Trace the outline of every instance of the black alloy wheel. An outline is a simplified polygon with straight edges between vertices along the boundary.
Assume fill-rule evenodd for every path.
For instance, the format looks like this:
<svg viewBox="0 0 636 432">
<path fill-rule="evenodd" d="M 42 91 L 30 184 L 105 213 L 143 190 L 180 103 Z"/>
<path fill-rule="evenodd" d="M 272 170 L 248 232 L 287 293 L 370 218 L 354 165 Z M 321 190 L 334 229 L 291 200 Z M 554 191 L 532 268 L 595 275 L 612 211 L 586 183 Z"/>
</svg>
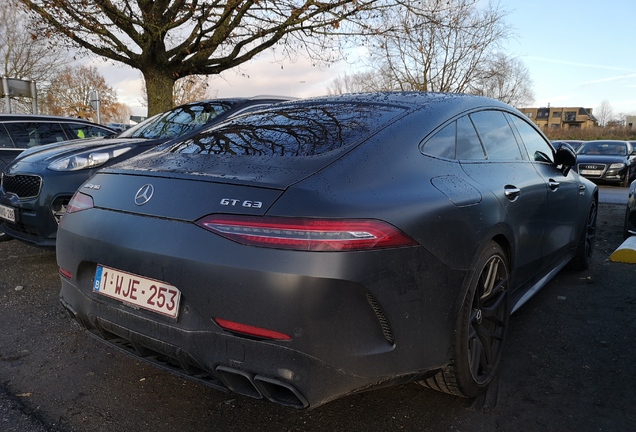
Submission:
<svg viewBox="0 0 636 432">
<path fill-rule="evenodd" d="M 468 278 L 468 288 L 455 330 L 455 342 L 451 349 L 451 358 L 449 364 L 435 375 L 418 382 L 423 386 L 462 397 L 474 397 L 484 390 L 496 375 L 502 355 L 510 315 L 509 296 L 509 283 L 510 277 L 506 255 L 498 243 L 491 241 L 478 257 L 474 270 Z"/>
<path fill-rule="evenodd" d="M 467 344 L 470 370 L 473 379 L 479 386 L 487 384 L 491 379 L 500 359 L 509 316 L 508 289 L 509 274 L 506 263 L 502 254 L 497 253 L 492 255 L 485 264 L 480 274 L 474 294 L 470 313 Z"/>
<path fill-rule="evenodd" d="M 579 243 L 574 258 L 569 262 L 568 267 L 573 270 L 578 271 L 582 271 L 588 269 L 590 265 L 594 248 L 596 237 L 596 229 L 598 209 L 598 205 L 596 200 L 594 200 L 589 209 L 585 224 L 581 233 Z"/>
</svg>

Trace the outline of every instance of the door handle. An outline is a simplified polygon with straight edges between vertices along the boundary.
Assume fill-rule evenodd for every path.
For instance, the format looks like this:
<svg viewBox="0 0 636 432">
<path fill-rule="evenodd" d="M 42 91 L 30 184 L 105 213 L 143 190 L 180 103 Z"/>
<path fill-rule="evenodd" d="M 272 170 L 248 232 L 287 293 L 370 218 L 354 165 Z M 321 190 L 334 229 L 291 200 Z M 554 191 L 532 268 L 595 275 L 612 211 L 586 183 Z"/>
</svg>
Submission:
<svg viewBox="0 0 636 432">
<path fill-rule="evenodd" d="M 521 191 L 520 189 L 512 185 L 508 185 L 504 186 L 504 193 L 505 195 L 509 200 L 514 202 L 519 196 Z"/>
<path fill-rule="evenodd" d="M 554 180 L 555 179 L 549 179 L 548 181 L 548 185 L 551 190 L 554 191 L 558 189 L 560 185 L 560 183 L 559 182 Z"/>
</svg>

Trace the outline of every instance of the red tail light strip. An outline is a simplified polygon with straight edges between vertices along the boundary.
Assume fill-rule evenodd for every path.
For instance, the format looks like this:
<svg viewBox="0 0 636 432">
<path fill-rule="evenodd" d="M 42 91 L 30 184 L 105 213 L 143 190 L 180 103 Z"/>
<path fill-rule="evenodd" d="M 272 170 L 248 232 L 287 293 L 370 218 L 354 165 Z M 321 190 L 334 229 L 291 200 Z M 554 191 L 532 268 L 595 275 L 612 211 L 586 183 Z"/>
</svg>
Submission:
<svg viewBox="0 0 636 432">
<path fill-rule="evenodd" d="M 413 246 L 417 243 L 412 239 L 391 225 L 380 220 L 342 220 L 295 218 L 261 217 L 225 215 L 212 215 L 197 221 L 198 225 L 222 236 L 242 244 L 275 248 L 314 251 L 350 251 Z"/>
</svg>

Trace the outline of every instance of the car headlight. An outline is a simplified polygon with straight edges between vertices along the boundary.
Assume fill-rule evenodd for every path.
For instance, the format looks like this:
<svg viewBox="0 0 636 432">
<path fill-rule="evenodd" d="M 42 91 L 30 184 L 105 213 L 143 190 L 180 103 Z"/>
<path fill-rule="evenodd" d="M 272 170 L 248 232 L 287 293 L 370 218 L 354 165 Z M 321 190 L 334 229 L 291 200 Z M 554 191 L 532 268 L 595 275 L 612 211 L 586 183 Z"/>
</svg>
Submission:
<svg viewBox="0 0 636 432">
<path fill-rule="evenodd" d="M 55 160 L 48 165 L 48 169 L 59 171 L 73 171 L 98 167 L 102 165 L 111 159 L 115 158 L 127 152 L 133 148 L 131 147 L 120 147 L 122 148 L 110 149 L 101 149 L 82 153 Z"/>
<path fill-rule="evenodd" d="M 625 164 L 623 163 L 614 163 L 609 166 L 609 169 L 621 169 L 625 167 Z"/>
</svg>

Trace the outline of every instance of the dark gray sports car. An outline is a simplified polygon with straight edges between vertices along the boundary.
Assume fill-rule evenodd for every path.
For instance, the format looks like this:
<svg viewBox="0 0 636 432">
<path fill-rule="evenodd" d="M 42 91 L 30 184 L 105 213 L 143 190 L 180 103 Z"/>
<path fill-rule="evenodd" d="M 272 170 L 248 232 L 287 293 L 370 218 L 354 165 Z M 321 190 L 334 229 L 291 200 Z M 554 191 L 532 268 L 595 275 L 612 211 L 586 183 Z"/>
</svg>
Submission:
<svg viewBox="0 0 636 432">
<path fill-rule="evenodd" d="M 510 314 L 567 264 L 576 269 L 587 268 L 595 239 L 597 186 L 575 173 L 576 157 L 568 144 L 556 149 L 522 114 L 505 104 L 486 98 L 453 94 L 387 93 L 334 96 L 284 103 L 219 124 L 188 139 L 174 141 L 97 173 L 74 194 L 58 229 L 57 256 L 62 281 L 61 302 L 83 327 L 103 340 L 163 368 L 219 388 L 297 408 L 314 407 L 344 395 L 374 387 L 412 381 L 459 396 L 473 397 L 489 385 L 500 363 Z"/>
</svg>

